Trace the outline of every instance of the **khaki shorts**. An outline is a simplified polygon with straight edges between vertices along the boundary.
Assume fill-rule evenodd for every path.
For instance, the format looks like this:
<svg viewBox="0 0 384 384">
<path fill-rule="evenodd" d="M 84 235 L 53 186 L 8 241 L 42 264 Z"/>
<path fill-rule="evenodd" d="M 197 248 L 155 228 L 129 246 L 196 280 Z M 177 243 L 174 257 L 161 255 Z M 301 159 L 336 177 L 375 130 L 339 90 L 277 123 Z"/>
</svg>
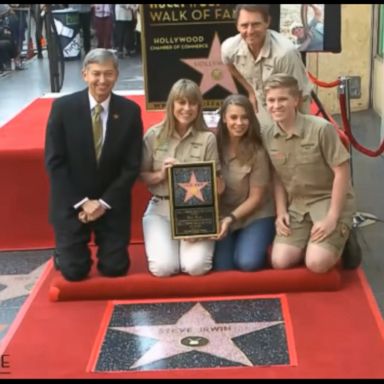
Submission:
<svg viewBox="0 0 384 384">
<path fill-rule="evenodd" d="M 290 216 L 290 221 L 291 235 L 287 237 L 276 235 L 274 243 L 282 243 L 292 245 L 301 249 L 305 249 L 308 243 L 310 243 L 310 234 L 313 222 L 308 214 L 305 216 L 303 221 L 299 222 L 294 217 Z M 334 232 L 330 234 L 327 238 L 320 242 L 314 242 L 317 244 L 333 252 L 340 256 L 343 250 L 350 233 L 349 227 L 345 223 L 339 222 Z"/>
</svg>

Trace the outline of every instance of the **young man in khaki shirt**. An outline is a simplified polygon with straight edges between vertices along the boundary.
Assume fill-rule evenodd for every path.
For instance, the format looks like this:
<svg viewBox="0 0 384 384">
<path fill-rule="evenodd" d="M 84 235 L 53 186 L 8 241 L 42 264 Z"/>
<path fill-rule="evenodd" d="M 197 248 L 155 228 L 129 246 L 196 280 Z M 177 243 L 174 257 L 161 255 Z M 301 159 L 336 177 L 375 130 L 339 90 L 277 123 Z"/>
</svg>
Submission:
<svg viewBox="0 0 384 384">
<path fill-rule="evenodd" d="M 356 210 L 354 194 L 351 186 L 349 168 L 350 155 L 342 143 L 335 129 L 329 122 L 322 118 L 297 112 L 300 96 L 298 84 L 294 77 L 284 74 L 276 74 L 268 79 L 264 87 L 268 111 L 275 123 L 267 126 L 264 132 L 264 143 L 275 169 L 274 184 L 277 215 L 276 226 L 277 235 L 275 239 L 272 254 L 272 264 L 274 268 L 288 268 L 296 265 L 304 259 L 307 267 L 313 272 L 324 273 L 331 269 L 338 261 L 348 238 L 354 214 Z"/>
</svg>

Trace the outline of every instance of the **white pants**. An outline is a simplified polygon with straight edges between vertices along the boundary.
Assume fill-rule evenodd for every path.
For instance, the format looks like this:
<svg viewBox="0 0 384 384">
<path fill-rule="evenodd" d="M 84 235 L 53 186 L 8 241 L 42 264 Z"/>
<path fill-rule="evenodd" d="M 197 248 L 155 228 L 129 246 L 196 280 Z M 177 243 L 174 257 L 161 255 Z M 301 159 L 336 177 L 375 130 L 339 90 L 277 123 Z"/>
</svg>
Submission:
<svg viewBox="0 0 384 384">
<path fill-rule="evenodd" d="M 192 275 L 202 275 L 211 270 L 215 242 L 212 240 L 200 240 L 192 243 L 184 240 L 176 240 L 172 239 L 169 206 L 169 200 L 160 200 L 153 196 L 143 216 L 143 228 L 145 249 L 148 261 L 148 266 L 149 270 L 153 275 L 162 277 L 168 276 L 182 272 Z"/>
</svg>

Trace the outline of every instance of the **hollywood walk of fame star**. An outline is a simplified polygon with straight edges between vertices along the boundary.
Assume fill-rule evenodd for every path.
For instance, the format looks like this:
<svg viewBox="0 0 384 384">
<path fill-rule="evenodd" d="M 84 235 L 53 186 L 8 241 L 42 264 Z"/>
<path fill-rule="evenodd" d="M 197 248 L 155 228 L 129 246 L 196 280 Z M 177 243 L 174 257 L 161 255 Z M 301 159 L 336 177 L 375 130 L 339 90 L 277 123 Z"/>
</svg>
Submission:
<svg viewBox="0 0 384 384">
<path fill-rule="evenodd" d="M 227 90 L 232 94 L 238 93 L 236 85 L 226 65 L 221 61 L 221 44 L 217 33 L 215 33 L 208 58 L 203 58 L 181 59 L 181 61 L 188 65 L 203 75 L 200 85 L 200 89 L 203 94 L 215 86 L 218 85 Z"/>
<path fill-rule="evenodd" d="M 221 323 L 216 323 L 209 312 L 198 302 L 179 319 L 176 323 L 171 325 L 153 325 L 122 327 L 111 327 L 111 329 L 140 336 L 152 338 L 159 341 L 155 344 L 140 357 L 130 368 L 135 368 L 177 355 L 192 351 L 200 351 L 217 357 L 222 358 L 248 366 L 254 366 L 248 358 L 243 352 L 232 340 L 233 338 L 280 324 L 282 321 L 239 322 Z"/>
<path fill-rule="evenodd" d="M 7 287 L 0 291 L 0 302 L 6 300 L 11 299 L 30 294 L 31 289 L 40 275 L 45 265 L 44 263 L 27 274 L 7 275 L 0 275 L 0 284 Z"/>
<path fill-rule="evenodd" d="M 188 202 L 191 198 L 195 197 L 204 202 L 205 201 L 201 191 L 207 184 L 208 186 L 208 182 L 199 182 L 196 177 L 195 173 L 192 171 L 191 177 L 188 183 L 177 183 L 177 185 L 184 189 L 187 192 L 183 202 Z"/>
</svg>

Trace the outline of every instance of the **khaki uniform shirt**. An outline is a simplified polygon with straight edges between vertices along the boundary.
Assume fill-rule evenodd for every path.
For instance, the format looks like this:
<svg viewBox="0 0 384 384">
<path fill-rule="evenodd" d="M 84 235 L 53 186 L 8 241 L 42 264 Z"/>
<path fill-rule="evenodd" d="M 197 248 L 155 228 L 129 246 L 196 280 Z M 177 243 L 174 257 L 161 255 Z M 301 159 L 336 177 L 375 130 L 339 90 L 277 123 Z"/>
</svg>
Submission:
<svg viewBox="0 0 384 384">
<path fill-rule="evenodd" d="M 188 163 L 213 160 L 216 164 L 216 170 L 220 171 L 220 166 L 215 135 L 209 131 L 196 131 L 191 126 L 182 139 L 177 133 L 163 143 L 159 144 L 157 138 L 160 132 L 161 125 L 156 125 L 148 130 L 145 134 L 143 140 L 143 155 L 141 171 L 148 172 L 160 171 L 164 160 L 169 157 L 173 157 L 181 163 Z M 150 192 L 155 195 L 165 196 L 169 196 L 168 179 L 158 184 L 149 187 Z"/>
<path fill-rule="evenodd" d="M 312 86 L 307 76 L 305 67 L 300 54 L 291 41 L 279 33 L 268 29 L 264 44 L 257 58 L 255 60 L 244 39 L 238 34 L 225 40 L 222 44 L 221 49 L 222 60 L 224 64 L 232 64 L 244 78 L 255 89 L 259 110 L 257 117 L 263 125 L 272 122 L 272 121 L 265 107 L 265 98 L 263 92 L 263 84 L 272 74 L 281 73 L 286 73 L 293 76 L 297 79 L 299 88 L 302 92 L 304 102 L 301 108 L 301 112 L 305 113 L 309 113 L 310 101 L 310 95 Z"/>
<path fill-rule="evenodd" d="M 326 216 L 330 205 L 334 176 L 332 168 L 341 164 L 350 159 L 350 155 L 342 143 L 334 127 L 324 119 L 310 115 L 303 115 L 298 113 L 295 125 L 296 129 L 290 137 L 275 124 L 265 127 L 263 131 L 264 144 L 271 159 L 272 163 L 286 190 L 288 195 L 289 213 L 295 215 L 300 222 L 308 212 L 313 222 L 320 220 Z M 356 210 L 354 194 L 351 185 L 349 185 L 345 203 L 339 220 L 351 228 L 353 216 Z"/>
<path fill-rule="evenodd" d="M 274 216 L 275 214 L 271 186 L 271 176 L 270 163 L 265 149 L 261 148 L 258 151 L 253 164 L 246 165 L 242 165 L 236 157 L 230 158 L 228 155 L 224 157 L 224 164 L 222 164 L 222 175 L 225 181 L 225 189 L 223 194 L 220 198 L 220 214 L 223 218 L 234 210 L 248 198 L 251 187 L 258 186 L 263 187 L 268 186 L 260 206 L 255 209 L 255 211 L 245 218 L 237 220 L 232 226 L 232 229 L 244 228 L 256 219 Z"/>
</svg>

